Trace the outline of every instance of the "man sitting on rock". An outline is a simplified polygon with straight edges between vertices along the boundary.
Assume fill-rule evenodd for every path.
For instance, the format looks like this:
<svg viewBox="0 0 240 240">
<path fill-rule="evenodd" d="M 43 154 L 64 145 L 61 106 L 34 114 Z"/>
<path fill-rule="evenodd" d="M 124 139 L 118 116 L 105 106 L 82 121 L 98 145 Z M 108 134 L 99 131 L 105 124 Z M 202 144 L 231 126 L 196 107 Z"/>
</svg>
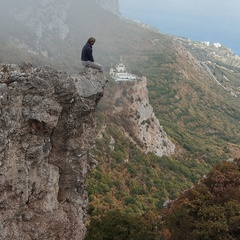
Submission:
<svg viewBox="0 0 240 240">
<path fill-rule="evenodd" d="M 93 53 L 92 47 L 96 41 L 95 38 L 91 37 L 90 37 L 87 42 L 82 49 L 81 58 L 83 66 L 95 68 L 99 70 L 101 72 L 103 72 L 103 66 L 98 63 L 94 62 Z"/>
</svg>

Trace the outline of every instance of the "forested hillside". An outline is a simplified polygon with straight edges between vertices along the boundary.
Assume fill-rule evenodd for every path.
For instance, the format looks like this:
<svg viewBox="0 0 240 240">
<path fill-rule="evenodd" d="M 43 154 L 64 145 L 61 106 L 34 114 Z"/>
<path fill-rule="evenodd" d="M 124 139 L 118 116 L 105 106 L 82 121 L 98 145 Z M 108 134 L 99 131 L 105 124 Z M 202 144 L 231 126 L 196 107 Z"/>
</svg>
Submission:
<svg viewBox="0 0 240 240">
<path fill-rule="evenodd" d="M 216 78 L 222 81 L 217 72 L 221 65 L 214 65 L 212 75 L 207 71 L 203 61 L 198 59 L 183 47 L 175 44 L 157 53 L 149 52 L 145 55 L 148 61 L 140 60 L 129 64 L 131 71 L 138 75 L 146 75 L 148 80 L 149 98 L 154 110 L 164 129 L 177 146 L 174 154 L 170 156 L 158 157 L 151 154 L 144 154 L 123 132 L 132 132 L 126 119 L 128 115 L 123 115 L 119 118 L 114 113 L 114 104 L 120 104 L 124 102 L 121 98 L 129 98 L 128 91 L 131 84 L 119 84 L 111 80 L 105 90 L 105 96 L 99 106 L 96 116 L 99 131 L 104 128 L 103 139 L 97 139 L 95 156 L 100 163 L 98 167 L 93 173 L 89 181 L 90 205 L 90 210 L 92 214 L 116 207 L 128 211 L 144 213 L 146 209 L 162 208 L 164 201 L 168 199 L 174 199 L 184 190 L 190 186 L 208 172 L 213 164 L 229 158 L 233 158 L 239 154 L 239 130 L 238 125 L 240 117 L 238 96 L 233 95 L 216 82 Z M 235 67 L 229 69 L 225 67 L 224 71 L 231 80 L 229 84 L 238 86 L 239 69 Z M 115 148 L 111 150 L 111 143 L 114 139 Z M 103 181 L 106 188 L 98 189 Z M 121 92 L 125 93 L 119 98 Z M 128 159 L 127 164 L 124 159 Z"/>
<path fill-rule="evenodd" d="M 93 216 L 85 240 L 110 239 L 116 239 L 120 240 L 124 239 L 139 240 L 177 240 L 208 239 L 217 240 L 222 239 L 237 240 L 240 236 L 239 222 L 240 218 L 239 190 L 240 178 L 239 159 L 236 159 L 232 162 L 223 162 L 217 165 L 203 178 L 190 189 L 183 192 L 179 198 L 174 201 L 169 201 L 165 209 L 154 211 L 149 211 L 142 214 L 137 213 L 133 214 L 125 213 L 116 209 L 112 209 L 98 216 Z"/>
</svg>

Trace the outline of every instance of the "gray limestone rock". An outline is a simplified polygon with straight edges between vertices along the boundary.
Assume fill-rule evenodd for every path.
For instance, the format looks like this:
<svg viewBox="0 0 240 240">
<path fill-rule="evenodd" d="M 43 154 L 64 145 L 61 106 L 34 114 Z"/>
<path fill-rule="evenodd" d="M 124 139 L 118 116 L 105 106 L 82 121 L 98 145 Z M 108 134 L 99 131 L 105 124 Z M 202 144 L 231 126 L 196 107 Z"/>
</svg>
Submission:
<svg viewBox="0 0 240 240">
<path fill-rule="evenodd" d="M 0 65 L 0 240 L 15 239 L 19 240 L 38 239 L 55 239 L 78 240 L 83 239 L 85 232 L 86 209 L 88 201 L 87 193 L 85 189 L 87 174 L 96 166 L 96 162 L 89 153 L 94 143 L 94 121 L 93 112 L 98 102 L 102 96 L 106 80 L 102 73 L 90 68 L 84 70 L 83 74 L 71 76 L 66 73 L 58 71 L 47 66 L 35 68 L 24 62 L 21 66 L 8 64 Z"/>
</svg>

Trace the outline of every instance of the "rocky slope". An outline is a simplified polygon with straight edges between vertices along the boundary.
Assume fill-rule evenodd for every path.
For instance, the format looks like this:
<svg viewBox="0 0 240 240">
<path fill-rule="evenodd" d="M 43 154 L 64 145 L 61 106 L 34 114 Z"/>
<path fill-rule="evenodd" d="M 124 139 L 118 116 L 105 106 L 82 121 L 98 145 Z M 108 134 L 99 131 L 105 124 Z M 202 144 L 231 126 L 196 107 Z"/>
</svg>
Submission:
<svg viewBox="0 0 240 240">
<path fill-rule="evenodd" d="M 111 118 L 113 118 L 113 122 L 117 122 L 121 124 L 118 125 L 123 127 L 126 136 L 127 136 L 140 147 L 142 151 L 146 153 L 151 152 L 158 156 L 169 155 L 173 154 L 175 149 L 175 145 L 169 140 L 167 135 L 160 124 L 153 111 L 153 109 L 149 102 L 147 86 L 147 81 L 146 77 L 142 77 L 137 79 L 136 81 L 119 82 L 114 82 L 111 86 L 106 88 L 106 94 L 104 98 L 108 103 L 109 108 L 106 114 Z"/>
<path fill-rule="evenodd" d="M 96 166 L 96 162 L 89 152 L 93 145 L 94 125 L 93 111 L 103 94 L 103 90 L 106 80 L 104 76 L 96 70 L 87 69 L 78 75 L 70 76 L 64 72 L 58 71 L 49 67 L 35 68 L 28 64 L 22 64 L 21 66 L 4 64 L 0 68 L 0 139 L 1 143 L 0 150 L 0 239 L 22 239 L 26 240 L 35 239 L 83 239 L 85 232 L 85 226 L 86 208 L 88 201 L 87 193 L 85 189 L 87 173 Z"/>
<path fill-rule="evenodd" d="M 107 10 L 117 15 L 120 15 L 119 4 L 118 0 L 95 0 L 100 6 L 106 10 Z"/>
</svg>

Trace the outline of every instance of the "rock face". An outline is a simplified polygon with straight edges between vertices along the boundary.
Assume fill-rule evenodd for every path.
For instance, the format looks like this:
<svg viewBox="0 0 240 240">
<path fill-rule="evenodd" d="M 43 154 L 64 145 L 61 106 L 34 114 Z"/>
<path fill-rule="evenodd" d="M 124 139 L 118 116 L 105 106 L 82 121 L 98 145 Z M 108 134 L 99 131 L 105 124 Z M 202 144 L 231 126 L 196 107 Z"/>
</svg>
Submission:
<svg viewBox="0 0 240 240">
<path fill-rule="evenodd" d="M 72 0 L 49 0 L 27 1 L 11 0 L 11 2 L 0 3 L 0 21 L 5 23 L 5 19 L 8 19 L 8 23 L 0 25 L 1 37 L 1 45 L 9 44 L 14 46 L 29 55 L 36 57 L 40 57 L 43 62 L 51 62 L 64 55 L 64 59 L 70 55 L 74 56 L 75 51 L 81 47 L 89 37 L 89 28 L 93 34 L 94 32 L 94 37 L 98 38 L 102 36 L 102 32 L 98 33 L 98 27 L 99 21 L 104 21 L 101 15 L 105 14 L 113 17 L 112 15 L 120 16 L 119 5 L 118 0 L 90 0 L 86 1 Z M 5 52 L 0 54 L 0 60 L 5 59 Z M 92 19 L 90 24 L 86 23 L 86 19 Z M 73 62 L 79 59 L 79 53 Z M 16 63 L 15 59 L 9 61 Z M 27 56 L 22 56 L 25 60 Z M 60 68 L 59 64 L 57 66 Z M 98 24 L 96 25 L 97 20 Z"/>
<path fill-rule="evenodd" d="M 169 139 L 166 133 L 163 129 L 155 115 L 152 107 L 149 102 L 147 86 L 147 81 L 146 77 L 141 77 L 143 78 L 139 78 L 135 81 L 117 82 L 117 89 L 114 94 L 107 87 L 105 96 L 112 100 L 112 108 L 111 113 L 115 119 L 114 121 L 118 121 L 120 119 L 127 135 L 146 153 L 151 152 L 158 156 L 169 155 L 173 154 L 175 150 L 175 146 Z M 106 95 L 111 94 L 108 96 Z"/>
<path fill-rule="evenodd" d="M 102 8 L 111 12 L 117 15 L 120 15 L 119 5 L 119 1 L 117 0 L 95 0 Z"/>
<path fill-rule="evenodd" d="M 10 13 L 12 18 L 18 22 L 20 22 L 24 25 L 31 29 L 35 36 L 37 43 L 36 41 L 37 46 L 42 39 L 49 39 L 48 35 L 49 36 L 62 40 L 66 40 L 71 27 L 71 23 L 67 20 L 74 14 L 73 11 L 77 8 L 81 13 L 82 9 L 88 12 L 89 5 L 94 7 L 101 8 L 110 12 L 116 15 L 120 15 L 119 5 L 118 0 L 88 0 L 89 4 L 80 3 L 78 0 L 39 0 L 36 2 L 25 2 L 20 6 L 18 1 L 14 0 L 13 6 L 8 6 L 7 8 L 11 7 L 13 9 Z M 77 21 L 83 21 L 78 18 Z"/>
<path fill-rule="evenodd" d="M 147 87 L 147 80 L 145 76 L 142 79 L 136 82 L 132 88 L 134 98 L 133 102 L 130 106 L 136 113 L 136 117 L 130 119 L 139 127 L 134 130 L 139 139 L 143 144 L 146 152 L 152 152 L 158 156 L 169 155 L 173 154 L 175 149 L 175 145 L 170 141 L 166 133 L 156 117 L 152 107 L 149 102 Z M 131 111 L 131 109 L 128 110 Z"/>
<path fill-rule="evenodd" d="M 65 39 L 69 31 L 68 25 L 66 24 L 66 20 L 68 16 L 68 11 L 71 1 L 41 0 L 36 3 L 26 4 L 24 9 L 21 11 L 19 11 L 19 8 L 14 11 L 14 16 L 17 21 L 20 21 L 27 25 L 36 35 L 38 39 L 42 39 L 44 35 L 49 34 L 53 34 L 62 40 Z"/>
<path fill-rule="evenodd" d="M 95 69 L 86 69 L 82 74 L 71 76 L 48 67 L 34 69 L 31 65 L 23 64 L 22 66 L 12 65 L 0 65 L 0 72 L 0 171 L 0 240 L 15 239 L 19 240 L 42 239 L 57 239 L 76 240 L 83 239 L 85 232 L 84 224 L 88 199 L 85 187 L 87 174 L 95 167 L 96 162 L 88 152 L 93 147 L 94 125 L 93 111 L 103 94 L 103 90 L 106 80 L 104 76 Z"/>
</svg>

